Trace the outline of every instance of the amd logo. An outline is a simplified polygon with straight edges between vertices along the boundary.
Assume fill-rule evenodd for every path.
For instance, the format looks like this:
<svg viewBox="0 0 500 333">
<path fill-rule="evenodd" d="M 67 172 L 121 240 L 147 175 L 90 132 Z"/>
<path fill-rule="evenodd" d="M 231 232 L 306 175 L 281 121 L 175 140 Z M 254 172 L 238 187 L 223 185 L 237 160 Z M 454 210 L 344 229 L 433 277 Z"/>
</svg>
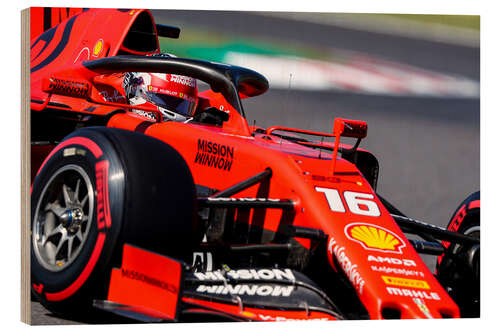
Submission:
<svg viewBox="0 0 500 333">
<path fill-rule="evenodd" d="M 376 256 L 370 255 L 368 257 L 368 261 L 371 261 L 379 263 L 384 263 L 397 265 L 401 266 L 414 267 L 418 266 L 414 263 L 416 262 L 410 259 L 401 259 L 389 257 Z"/>
</svg>

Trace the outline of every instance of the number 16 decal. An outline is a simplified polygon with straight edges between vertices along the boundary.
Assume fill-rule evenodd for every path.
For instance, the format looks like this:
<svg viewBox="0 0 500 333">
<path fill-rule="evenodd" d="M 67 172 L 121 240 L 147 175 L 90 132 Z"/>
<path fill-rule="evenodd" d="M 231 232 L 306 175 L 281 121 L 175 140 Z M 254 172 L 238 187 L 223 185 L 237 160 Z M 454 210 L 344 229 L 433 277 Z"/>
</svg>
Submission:
<svg viewBox="0 0 500 333">
<path fill-rule="evenodd" d="M 350 212 L 354 214 L 369 216 L 380 216 L 381 214 L 376 202 L 373 201 L 374 197 L 371 193 L 363 193 L 348 191 L 343 192 L 344 199 Z M 341 199 L 339 191 L 335 189 L 319 187 L 315 187 L 316 191 L 320 192 L 324 194 L 331 210 L 335 212 L 346 212 L 345 207 Z"/>
</svg>

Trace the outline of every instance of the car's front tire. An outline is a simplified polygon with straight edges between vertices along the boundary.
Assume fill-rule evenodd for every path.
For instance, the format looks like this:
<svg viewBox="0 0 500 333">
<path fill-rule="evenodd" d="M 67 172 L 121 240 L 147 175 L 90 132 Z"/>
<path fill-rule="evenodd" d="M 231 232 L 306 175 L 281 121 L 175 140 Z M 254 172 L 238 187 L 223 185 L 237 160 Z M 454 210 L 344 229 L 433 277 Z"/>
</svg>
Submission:
<svg viewBox="0 0 500 333">
<path fill-rule="evenodd" d="M 32 191 L 31 236 L 31 268 L 32 290 L 45 306 L 55 312 L 77 316 L 90 308 L 93 299 L 106 298 L 111 268 L 120 266 L 122 244 L 127 243 L 182 259 L 188 259 L 191 246 L 197 242 L 196 195 L 192 176 L 186 163 L 177 151 L 163 142 L 139 133 L 109 128 L 88 128 L 79 130 L 64 139 L 49 155 L 35 178 Z"/>
<path fill-rule="evenodd" d="M 480 313 L 480 260 L 479 245 L 468 246 L 447 242 L 442 242 L 446 250 L 444 254 L 439 257 L 436 268 L 436 275 L 441 284 L 445 287 L 450 295 L 460 308 L 461 317 L 479 317 Z M 454 213 L 447 227 L 448 230 L 480 239 L 480 192 L 475 192 L 465 199 L 458 207 Z"/>
</svg>

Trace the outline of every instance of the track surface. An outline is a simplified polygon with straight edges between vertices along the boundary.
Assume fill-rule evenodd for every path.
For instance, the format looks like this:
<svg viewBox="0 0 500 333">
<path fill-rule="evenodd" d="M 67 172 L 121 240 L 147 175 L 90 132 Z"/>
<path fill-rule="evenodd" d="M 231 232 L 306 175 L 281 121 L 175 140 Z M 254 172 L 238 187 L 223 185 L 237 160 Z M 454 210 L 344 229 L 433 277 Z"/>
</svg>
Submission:
<svg viewBox="0 0 500 333">
<path fill-rule="evenodd" d="M 360 146 L 369 149 L 377 156 L 381 167 L 377 192 L 387 199 L 407 215 L 437 225 L 446 226 L 451 215 L 460 202 L 473 191 L 479 190 L 480 124 L 480 104 L 478 99 L 451 99 L 377 96 L 333 92 L 307 92 L 272 90 L 262 96 L 244 101 L 244 106 L 250 125 L 255 121 L 258 126 L 282 125 L 330 132 L 334 116 L 368 121 L 368 136 Z M 160 23 L 205 26 L 209 29 L 226 31 L 255 38 L 276 39 L 350 50 L 446 73 L 457 74 L 479 80 L 479 49 L 463 47 L 353 30 L 310 23 L 304 23 L 244 13 L 215 12 L 153 11 L 156 21 Z M 37 303 L 32 301 L 32 314 L 33 324 L 75 324 L 80 322 L 55 317 Z M 424 258 L 431 268 L 434 264 L 432 258 Z"/>
</svg>

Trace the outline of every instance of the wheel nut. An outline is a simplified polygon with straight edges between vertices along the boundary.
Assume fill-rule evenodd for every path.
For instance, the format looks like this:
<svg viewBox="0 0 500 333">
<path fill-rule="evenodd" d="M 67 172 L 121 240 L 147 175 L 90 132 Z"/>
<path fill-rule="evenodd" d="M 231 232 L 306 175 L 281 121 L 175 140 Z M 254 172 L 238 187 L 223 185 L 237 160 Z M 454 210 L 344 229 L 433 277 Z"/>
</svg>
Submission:
<svg viewBox="0 0 500 333">
<path fill-rule="evenodd" d="M 62 224 L 65 228 L 68 228 L 71 224 L 73 220 L 73 212 L 70 210 L 68 210 L 59 216 L 59 217 Z"/>
</svg>

